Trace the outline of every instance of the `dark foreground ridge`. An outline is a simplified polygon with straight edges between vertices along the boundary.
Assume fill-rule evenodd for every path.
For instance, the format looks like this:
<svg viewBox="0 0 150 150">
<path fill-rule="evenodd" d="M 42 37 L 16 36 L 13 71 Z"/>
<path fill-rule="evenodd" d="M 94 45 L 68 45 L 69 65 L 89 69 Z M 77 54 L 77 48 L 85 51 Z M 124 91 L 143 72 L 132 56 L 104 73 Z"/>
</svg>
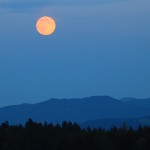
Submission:
<svg viewBox="0 0 150 150">
<path fill-rule="evenodd" d="M 100 128 L 91 130 L 90 128 L 85 129 L 81 129 L 79 125 L 75 123 L 67 122 L 63 122 L 62 125 L 57 124 L 57 125 L 50 124 L 44 123 L 45 124 L 33 122 L 30 118 L 24 126 L 20 125 L 9 125 L 8 122 L 2 123 L 0 127 L 0 150 L 57 150 L 150 150 L 150 127 L 143 127 L 139 126 L 137 130 L 133 130 L 132 128 L 128 128 L 124 125 L 120 128 L 113 127 L 108 131 Z"/>
</svg>

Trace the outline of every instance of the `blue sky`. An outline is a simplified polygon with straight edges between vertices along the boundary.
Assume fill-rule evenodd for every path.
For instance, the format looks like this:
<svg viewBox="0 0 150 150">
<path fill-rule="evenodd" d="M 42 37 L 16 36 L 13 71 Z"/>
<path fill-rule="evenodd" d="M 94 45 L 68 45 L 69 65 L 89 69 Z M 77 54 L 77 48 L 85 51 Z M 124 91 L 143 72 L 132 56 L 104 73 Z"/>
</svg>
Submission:
<svg viewBox="0 0 150 150">
<path fill-rule="evenodd" d="M 46 100 L 54 97 L 59 98 L 81 97 L 95 95 L 109 95 L 117 98 L 126 97 L 138 97 L 136 98 L 150 97 L 149 89 L 150 89 L 150 39 L 150 4 L 149 0 L 117 0 L 97 1 L 99 0 L 90 1 L 76 0 L 78 1 L 60 0 L 55 1 L 39 0 L 30 2 L 29 0 L 1 0 L 0 3 L 0 58 L 0 106 L 24 103 L 33 103 Z M 38 18 L 45 15 L 53 17 L 56 22 L 56 30 L 53 35 L 45 37 L 38 34 L 35 27 Z"/>
</svg>

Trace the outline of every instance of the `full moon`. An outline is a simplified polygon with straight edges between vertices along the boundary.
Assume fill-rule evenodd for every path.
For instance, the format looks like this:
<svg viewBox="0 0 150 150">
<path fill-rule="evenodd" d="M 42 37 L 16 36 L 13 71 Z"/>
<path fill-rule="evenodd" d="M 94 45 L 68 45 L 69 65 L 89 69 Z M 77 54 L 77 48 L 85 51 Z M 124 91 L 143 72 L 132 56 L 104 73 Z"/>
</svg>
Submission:
<svg viewBox="0 0 150 150">
<path fill-rule="evenodd" d="M 55 31 L 56 25 L 55 21 L 53 21 L 55 20 L 50 17 L 46 16 L 43 17 L 39 18 L 36 24 L 36 28 L 39 33 L 46 36 L 46 35 L 50 35 L 51 34 Z"/>
</svg>

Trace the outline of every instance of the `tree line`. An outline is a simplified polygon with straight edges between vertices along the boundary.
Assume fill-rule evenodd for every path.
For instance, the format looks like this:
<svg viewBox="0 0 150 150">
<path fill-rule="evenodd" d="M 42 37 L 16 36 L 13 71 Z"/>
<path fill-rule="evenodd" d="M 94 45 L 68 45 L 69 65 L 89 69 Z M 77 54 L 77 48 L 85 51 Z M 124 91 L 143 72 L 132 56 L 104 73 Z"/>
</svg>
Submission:
<svg viewBox="0 0 150 150">
<path fill-rule="evenodd" d="M 0 124 L 0 150 L 150 150 L 150 127 L 146 127 L 139 126 L 137 130 L 132 129 L 131 127 L 127 127 L 124 125 L 120 128 L 113 127 L 109 130 L 105 130 L 101 128 L 97 129 L 92 129 L 88 127 L 87 129 L 81 129 L 77 123 L 66 122 L 64 121 L 61 125 L 57 124 L 56 125 L 44 123 L 45 124 L 35 122 L 29 119 L 24 126 L 22 125 L 11 125 L 7 122 Z"/>
</svg>

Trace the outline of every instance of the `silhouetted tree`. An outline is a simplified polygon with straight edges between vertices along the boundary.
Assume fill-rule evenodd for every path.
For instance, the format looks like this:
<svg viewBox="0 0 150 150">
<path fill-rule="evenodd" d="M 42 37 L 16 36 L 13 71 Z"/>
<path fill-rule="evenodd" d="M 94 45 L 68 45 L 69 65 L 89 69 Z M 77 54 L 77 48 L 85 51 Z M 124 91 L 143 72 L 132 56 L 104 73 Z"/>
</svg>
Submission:
<svg viewBox="0 0 150 150">
<path fill-rule="evenodd" d="M 45 122 L 44 124 L 35 122 L 31 119 L 29 119 L 24 126 L 20 125 L 9 125 L 8 120 L 0 125 L 0 150 L 57 150 L 150 150 L 150 127 L 145 127 L 139 126 L 137 130 L 132 129 L 134 128 L 128 127 L 128 128 L 124 125 L 120 128 L 113 127 L 109 130 L 105 130 L 100 128 L 98 129 L 92 129 L 89 127 L 86 129 L 81 129 L 77 123 L 71 124 L 73 123 L 64 121 L 61 125 L 57 124 L 54 126 L 53 124 L 49 124 Z"/>
</svg>

